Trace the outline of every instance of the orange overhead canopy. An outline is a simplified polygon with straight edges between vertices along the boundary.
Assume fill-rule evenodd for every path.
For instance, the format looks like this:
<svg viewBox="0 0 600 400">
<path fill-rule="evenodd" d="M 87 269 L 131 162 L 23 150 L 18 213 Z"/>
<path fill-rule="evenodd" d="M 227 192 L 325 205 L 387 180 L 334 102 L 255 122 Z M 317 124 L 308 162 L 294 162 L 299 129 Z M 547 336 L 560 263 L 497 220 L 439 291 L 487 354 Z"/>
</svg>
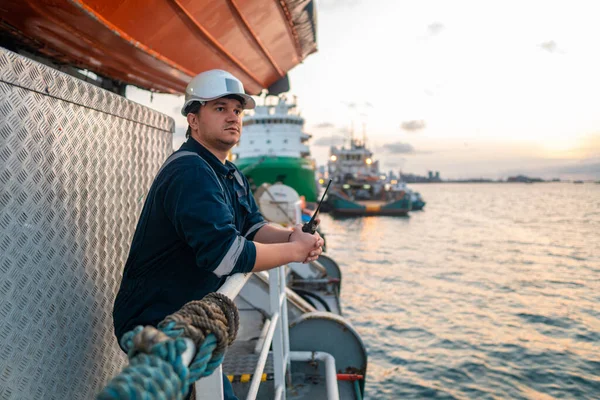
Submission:
<svg viewBox="0 0 600 400">
<path fill-rule="evenodd" d="M 248 93 L 255 94 L 275 83 L 316 49 L 313 1 L 304 0 L 4 0 L 0 12 L 0 30 L 3 34 L 3 41 L 8 38 L 19 47 L 38 53 L 54 61 L 93 71 L 99 75 L 154 91 L 177 93 L 183 92 L 191 77 L 202 71 L 215 68 L 227 70 L 241 79 Z"/>
</svg>

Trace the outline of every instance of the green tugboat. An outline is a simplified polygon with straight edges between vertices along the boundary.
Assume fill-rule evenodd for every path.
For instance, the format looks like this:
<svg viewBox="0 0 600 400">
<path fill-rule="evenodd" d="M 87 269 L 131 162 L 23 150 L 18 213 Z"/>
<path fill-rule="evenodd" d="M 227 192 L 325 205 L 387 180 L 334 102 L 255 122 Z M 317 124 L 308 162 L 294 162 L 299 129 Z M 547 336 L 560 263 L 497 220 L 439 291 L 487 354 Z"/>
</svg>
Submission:
<svg viewBox="0 0 600 400">
<path fill-rule="evenodd" d="M 318 194 L 315 171 L 315 162 L 310 156 L 310 151 L 306 143 L 312 136 L 303 132 L 304 120 L 296 110 L 296 103 L 287 101 L 286 96 L 272 97 L 263 98 L 263 104 L 257 106 L 253 113 L 245 117 L 243 123 L 243 134 L 238 146 L 232 150 L 234 157 L 233 161 L 256 188 L 265 183 L 273 184 L 279 182 L 291 187 L 309 203 L 316 203 Z"/>
</svg>

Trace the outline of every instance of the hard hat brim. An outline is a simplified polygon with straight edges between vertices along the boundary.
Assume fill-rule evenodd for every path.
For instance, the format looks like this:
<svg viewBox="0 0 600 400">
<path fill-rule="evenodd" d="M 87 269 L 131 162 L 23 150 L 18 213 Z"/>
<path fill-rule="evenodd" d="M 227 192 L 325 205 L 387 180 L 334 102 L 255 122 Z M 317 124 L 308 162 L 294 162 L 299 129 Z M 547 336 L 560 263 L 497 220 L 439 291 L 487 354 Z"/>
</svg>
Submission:
<svg viewBox="0 0 600 400">
<path fill-rule="evenodd" d="M 256 107 L 256 103 L 254 99 L 250 96 L 244 93 L 226 93 L 216 97 L 210 98 L 202 98 L 196 97 L 188 99 L 184 104 L 181 110 L 181 114 L 184 116 L 188 116 L 186 110 L 188 106 L 194 102 L 201 101 L 205 102 L 214 100 L 231 95 L 234 95 L 242 97 L 245 100 L 244 109 L 253 109 Z"/>
</svg>

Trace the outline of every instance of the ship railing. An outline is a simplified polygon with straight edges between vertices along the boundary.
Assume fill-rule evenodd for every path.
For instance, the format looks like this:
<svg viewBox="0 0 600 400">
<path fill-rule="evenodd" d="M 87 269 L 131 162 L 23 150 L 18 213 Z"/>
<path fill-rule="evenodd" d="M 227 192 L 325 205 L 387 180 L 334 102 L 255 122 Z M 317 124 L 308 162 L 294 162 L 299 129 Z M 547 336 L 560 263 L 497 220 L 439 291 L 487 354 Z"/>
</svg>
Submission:
<svg viewBox="0 0 600 400">
<path fill-rule="evenodd" d="M 291 360 L 290 356 L 289 331 L 286 286 L 286 265 L 268 271 L 269 277 L 270 323 L 260 351 L 258 361 L 253 374 L 246 400 L 256 400 L 266 362 L 272 345 L 272 355 L 274 375 L 274 400 L 286 399 L 286 382 L 289 378 Z M 223 379 L 222 364 L 209 376 L 199 380 L 195 383 L 196 399 L 222 400 L 224 396 L 223 389 Z M 243 287 L 250 278 L 251 273 L 232 275 L 218 291 L 232 299 L 235 299 Z M 302 223 L 301 201 L 297 201 L 294 206 L 296 223 Z"/>
</svg>

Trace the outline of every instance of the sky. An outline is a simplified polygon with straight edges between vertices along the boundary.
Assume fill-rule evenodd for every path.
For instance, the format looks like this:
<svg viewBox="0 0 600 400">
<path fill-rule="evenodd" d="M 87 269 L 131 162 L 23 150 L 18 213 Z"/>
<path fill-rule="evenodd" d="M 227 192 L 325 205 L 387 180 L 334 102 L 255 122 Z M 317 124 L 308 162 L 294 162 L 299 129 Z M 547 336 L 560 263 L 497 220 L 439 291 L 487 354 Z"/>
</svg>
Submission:
<svg viewBox="0 0 600 400">
<path fill-rule="evenodd" d="M 313 135 L 310 150 L 320 166 L 327 161 L 330 146 L 347 142 L 353 126 L 356 137 L 366 134 L 368 143 L 384 171 L 392 170 L 425 175 L 428 170 L 440 171 L 442 178 L 502 178 L 521 173 L 545 178 L 580 179 L 600 179 L 600 27 L 595 16 L 600 15 L 600 1 L 476 1 L 317 0 L 318 51 L 290 72 L 291 90 L 306 121 L 304 130 Z M 176 121 L 175 148 L 182 142 L 186 124 L 179 112 L 182 97 L 154 94 L 151 103 L 149 93 L 130 87 L 127 94 L 129 98 L 171 115 Z"/>
</svg>

